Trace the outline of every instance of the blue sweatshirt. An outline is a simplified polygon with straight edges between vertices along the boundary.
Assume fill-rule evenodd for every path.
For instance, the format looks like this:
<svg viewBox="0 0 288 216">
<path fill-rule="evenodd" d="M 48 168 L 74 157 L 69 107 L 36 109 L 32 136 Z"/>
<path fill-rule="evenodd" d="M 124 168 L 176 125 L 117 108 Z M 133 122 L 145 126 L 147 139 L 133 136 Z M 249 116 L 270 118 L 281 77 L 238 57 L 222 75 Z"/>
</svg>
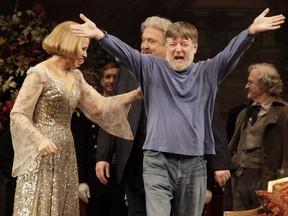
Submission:
<svg viewBox="0 0 288 216">
<path fill-rule="evenodd" d="M 107 34 L 98 42 L 121 64 L 129 70 L 133 72 L 141 87 L 143 93 L 145 108 L 147 116 L 147 134 L 143 149 L 179 154 L 184 155 L 197 156 L 207 154 L 215 154 L 214 140 L 211 127 L 212 117 L 217 90 L 220 83 L 227 75 L 233 71 L 242 55 L 249 47 L 254 40 L 254 36 L 249 34 L 249 30 L 247 29 L 231 40 L 227 47 L 213 58 L 193 63 L 186 69 L 180 72 L 176 72 L 171 68 L 166 60 L 149 55 L 142 54 L 137 50 L 132 48 L 117 38 Z"/>
</svg>

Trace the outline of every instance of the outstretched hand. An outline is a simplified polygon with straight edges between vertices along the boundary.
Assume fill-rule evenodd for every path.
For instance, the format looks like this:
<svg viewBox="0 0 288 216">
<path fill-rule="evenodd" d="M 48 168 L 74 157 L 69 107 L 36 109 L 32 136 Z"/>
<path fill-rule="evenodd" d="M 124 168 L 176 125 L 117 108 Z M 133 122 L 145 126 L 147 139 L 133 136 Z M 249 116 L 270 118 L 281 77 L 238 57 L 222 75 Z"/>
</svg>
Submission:
<svg viewBox="0 0 288 216">
<path fill-rule="evenodd" d="M 266 17 L 266 16 L 269 12 L 269 8 L 267 8 L 257 17 L 254 20 L 254 21 L 250 27 L 250 33 L 254 35 L 255 34 L 266 31 L 279 29 L 284 22 L 285 22 L 285 16 L 282 15 L 282 14 L 269 17 Z"/>
<path fill-rule="evenodd" d="M 82 24 L 75 24 L 70 26 L 70 27 L 72 31 L 76 36 L 81 37 L 94 38 L 98 40 L 104 37 L 104 33 L 89 19 L 83 14 L 80 14 L 80 18 L 85 22 Z"/>
</svg>

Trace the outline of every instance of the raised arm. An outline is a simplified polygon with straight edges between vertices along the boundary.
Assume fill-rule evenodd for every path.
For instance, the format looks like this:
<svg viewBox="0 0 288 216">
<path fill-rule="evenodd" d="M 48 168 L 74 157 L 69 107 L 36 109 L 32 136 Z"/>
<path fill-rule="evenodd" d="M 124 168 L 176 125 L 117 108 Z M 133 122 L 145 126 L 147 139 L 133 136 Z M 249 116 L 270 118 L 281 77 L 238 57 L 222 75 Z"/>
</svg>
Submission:
<svg viewBox="0 0 288 216">
<path fill-rule="evenodd" d="M 266 31 L 279 29 L 281 26 L 285 21 L 285 16 L 281 14 L 269 17 L 266 17 L 270 10 L 271 9 L 267 8 L 257 17 L 256 17 L 250 27 L 250 33 L 254 35 L 255 34 Z M 78 36 L 92 38 L 96 38 L 94 39 L 99 40 L 104 37 L 104 33 L 90 20 L 84 15 L 80 13 L 80 17 L 84 22 L 84 23 L 80 25 L 71 25 L 71 28 L 74 33 Z"/>
<path fill-rule="evenodd" d="M 282 15 L 282 14 L 269 17 L 266 17 L 266 16 L 269 12 L 269 8 L 267 8 L 257 17 L 254 20 L 250 27 L 250 33 L 254 35 L 255 34 L 266 31 L 279 29 L 281 26 L 285 21 L 285 16 Z"/>
</svg>

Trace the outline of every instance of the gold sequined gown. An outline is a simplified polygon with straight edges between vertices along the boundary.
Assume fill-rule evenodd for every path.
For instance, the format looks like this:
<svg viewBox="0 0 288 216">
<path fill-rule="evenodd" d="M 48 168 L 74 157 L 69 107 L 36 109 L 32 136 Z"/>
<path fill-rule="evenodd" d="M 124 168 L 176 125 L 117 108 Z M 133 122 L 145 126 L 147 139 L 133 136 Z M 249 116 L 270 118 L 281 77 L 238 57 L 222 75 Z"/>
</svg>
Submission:
<svg viewBox="0 0 288 216">
<path fill-rule="evenodd" d="M 15 153 L 13 168 L 13 175 L 18 177 L 14 205 L 14 215 L 25 216 L 75 216 L 79 214 L 78 177 L 75 153 L 73 139 L 70 128 L 70 123 L 72 114 L 77 105 L 87 117 L 97 123 L 106 130 L 113 134 L 130 140 L 132 137 L 129 125 L 126 119 L 129 108 L 123 104 L 125 95 L 107 98 L 103 97 L 89 85 L 87 84 L 79 70 L 75 70 L 72 72 L 75 78 L 75 82 L 71 90 L 66 89 L 60 82 L 52 79 L 44 66 L 40 64 L 29 69 L 25 80 L 17 98 L 11 114 L 11 130 L 13 145 Z M 37 146 L 45 139 L 49 139 L 53 141 L 57 147 L 57 153 L 53 155 L 41 156 L 38 152 Z"/>
</svg>

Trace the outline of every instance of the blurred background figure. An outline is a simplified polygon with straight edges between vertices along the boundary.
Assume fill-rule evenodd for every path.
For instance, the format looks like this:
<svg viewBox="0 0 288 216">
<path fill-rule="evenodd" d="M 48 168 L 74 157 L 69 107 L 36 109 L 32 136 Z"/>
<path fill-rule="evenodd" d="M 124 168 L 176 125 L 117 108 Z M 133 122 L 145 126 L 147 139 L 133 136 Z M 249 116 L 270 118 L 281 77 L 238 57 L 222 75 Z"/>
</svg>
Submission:
<svg viewBox="0 0 288 216">
<path fill-rule="evenodd" d="M 288 176 L 287 163 L 288 165 L 288 156 L 286 150 L 288 147 L 287 136 L 288 122 L 288 106 L 286 102 L 279 97 L 282 90 L 282 81 L 278 72 L 274 65 L 265 63 L 259 63 L 249 66 L 248 71 L 249 76 L 245 87 L 248 91 L 247 97 L 249 101 L 248 106 L 238 114 L 234 134 L 229 144 L 230 152 L 232 156 L 233 171 L 232 182 L 233 210 L 247 210 L 259 207 L 262 203 L 254 192 L 257 190 L 267 190 L 268 181 Z"/>
</svg>

